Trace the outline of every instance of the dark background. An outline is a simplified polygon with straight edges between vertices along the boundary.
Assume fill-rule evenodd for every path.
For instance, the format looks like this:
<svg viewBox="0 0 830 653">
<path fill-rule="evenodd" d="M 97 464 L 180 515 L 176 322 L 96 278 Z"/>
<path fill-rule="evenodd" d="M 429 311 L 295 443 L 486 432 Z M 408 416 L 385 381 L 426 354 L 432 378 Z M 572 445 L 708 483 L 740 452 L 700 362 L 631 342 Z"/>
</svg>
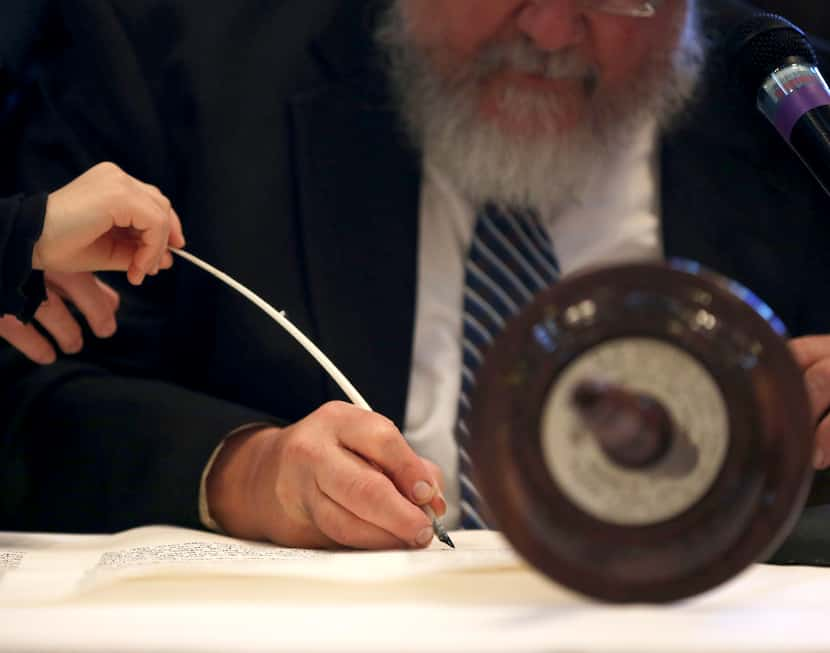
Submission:
<svg viewBox="0 0 830 653">
<path fill-rule="evenodd" d="M 759 7 L 782 15 L 806 30 L 830 40 L 830 2 L 826 0 L 753 0 L 753 3 Z"/>
</svg>

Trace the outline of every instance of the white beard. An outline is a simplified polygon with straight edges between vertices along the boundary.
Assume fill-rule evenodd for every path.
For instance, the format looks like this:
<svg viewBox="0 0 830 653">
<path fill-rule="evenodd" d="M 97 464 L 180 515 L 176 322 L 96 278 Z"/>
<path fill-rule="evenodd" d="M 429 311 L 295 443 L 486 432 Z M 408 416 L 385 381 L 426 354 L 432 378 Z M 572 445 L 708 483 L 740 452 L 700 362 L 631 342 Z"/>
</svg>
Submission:
<svg viewBox="0 0 830 653">
<path fill-rule="evenodd" d="M 625 93 L 602 93 L 597 86 L 597 70 L 569 51 L 551 54 L 538 50 L 527 39 L 487 47 L 476 61 L 465 65 L 448 79 L 431 68 L 430 54 L 419 50 L 407 28 L 401 7 L 403 0 L 394 0 L 376 35 L 389 57 L 391 77 L 400 101 L 402 115 L 415 146 L 474 204 L 492 202 L 533 207 L 543 214 L 579 202 L 595 168 L 615 150 L 626 145 L 647 123 L 654 122 L 665 128 L 676 118 L 694 94 L 703 61 L 703 46 L 692 2 L 676 50 L 654 57 L 638 79 L 626 87 Z M 591 99 L 586 114 L 579 124 L 563 132 L 556 129 L 561 106 L 556 97 L 507 86 L 499 102 L 499 111 L 516 117 L 516 122 L 536 125 L 538 133 L 529 137 L 508 133 L 494 121 L 483 118 L 479 110 L 479 83 L 493 72 L 505 68 L 553 78 L 577 79 L 583 83 Z"/>
</svg>

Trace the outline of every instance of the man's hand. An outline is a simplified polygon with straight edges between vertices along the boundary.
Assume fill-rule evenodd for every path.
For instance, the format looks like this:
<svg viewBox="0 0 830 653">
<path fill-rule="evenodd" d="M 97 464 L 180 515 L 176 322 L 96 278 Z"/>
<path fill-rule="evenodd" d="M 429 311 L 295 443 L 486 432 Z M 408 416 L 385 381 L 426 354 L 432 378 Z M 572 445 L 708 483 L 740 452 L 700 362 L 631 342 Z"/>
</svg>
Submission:
<svg viewBox="0 0 830 653">
<path fill-rule="evenodd" d="M 42 234 L 33 251 L 33 268 L 51 271 L 66 272 L 108 270 L 126 270 L 129 281 L 138 286 L 147 274 L 154 275 L 161 269 L 169 268 L 174 263 L 167 246 L 184 247 L 184 239 L 180 222 L 168 199 L 155 187 L 133 178 L 112 163 L 101 163 L 60 189 L 49 195 Z"/>
<path fill-rule="evenodd" d="M 431 522 L 419 506 L 430 504 L 438 515 L 446 513 L 446 504 L 440 492 L 440 473 L 435 465 L 416 456 L 390 420 L 347 403 L 330 402 L 296 424 L 282 429 L 266 428 L 235 436 L 228 441 L 216 460 L 207 480 L 207 500 L 212 517 L 228 534 L 249 539 L 266 539 L 281 545 L 314 548 L 351 547 L 365 549 L 388 549 L 426 546 L 433 538 Z"/>
<path fill-rule="evenodd" d="M 119 304 L 119 296 L 117 292 L 88 272 L 70 273 L 46 273 L 47 299 L 38 309 L 33 318 L 55 339 L 63 353 L 74 354 L 81 350 L 83 343 L 81 328 L 68 309 L 64 300 L 73 303 L 84 316 L 94 334 L 100 338 L 111 337 L 116 331 L 115 314 Z M 33 361 L 40 364 L 49 364 L 55 361 L 56 353 L 52 345 L 32 324 L 24 324 L 11 315 L 0 318 L 0 338 L 6 340 Z"/>
<path fill-rule="evenodd" d="M 816 424 L 816 437 L 815 468 L 820 469 L 830 468 L 830 397 L 830 334 L 819 336 L 809 336 L 793 339 L 790 343 L 790 348 L 803 371 L 813 417 Z"/>
</svg>

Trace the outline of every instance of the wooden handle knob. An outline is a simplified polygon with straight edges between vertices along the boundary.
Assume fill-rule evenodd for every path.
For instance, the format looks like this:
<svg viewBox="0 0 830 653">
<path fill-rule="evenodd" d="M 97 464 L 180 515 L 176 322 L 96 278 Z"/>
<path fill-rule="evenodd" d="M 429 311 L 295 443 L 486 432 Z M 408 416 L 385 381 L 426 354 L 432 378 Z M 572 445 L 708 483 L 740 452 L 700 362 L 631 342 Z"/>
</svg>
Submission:
<svg viewBox="0 0 830 653">
<path fill-rule="evenodd" d="M 587 380 L 578 384 L 574 390 L 571 401 L 585 424 L 595 436 L 605 453 L 619 465 L 631 468 L 642 468 L 655 464 L 667 453 L 674 435 L 674 427 L 667 411 L 660 402 L 649 396 L 632 392 L 621 386 L 596 380 Z"/>
</svg>

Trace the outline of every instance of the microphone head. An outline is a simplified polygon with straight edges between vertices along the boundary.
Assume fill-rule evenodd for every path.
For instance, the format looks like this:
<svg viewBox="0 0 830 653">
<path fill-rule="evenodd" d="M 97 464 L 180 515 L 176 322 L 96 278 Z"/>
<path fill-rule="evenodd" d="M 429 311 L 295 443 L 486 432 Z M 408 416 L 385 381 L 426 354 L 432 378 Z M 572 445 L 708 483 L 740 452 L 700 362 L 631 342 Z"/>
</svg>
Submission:
<svg viewBox="0 0 830 653">
<path fill-rule="evenodd" d="M 727 50 L 737 81 L 750 97 L 755 98 L 766 79 L 777 69 L 799 60 L 814 65 L 818 62 L 812 46 L 803 31 L 785 18 L 771 13 L 759 13 L 738 26 L 731 35 L 727 43 Z"/>
</svg>

